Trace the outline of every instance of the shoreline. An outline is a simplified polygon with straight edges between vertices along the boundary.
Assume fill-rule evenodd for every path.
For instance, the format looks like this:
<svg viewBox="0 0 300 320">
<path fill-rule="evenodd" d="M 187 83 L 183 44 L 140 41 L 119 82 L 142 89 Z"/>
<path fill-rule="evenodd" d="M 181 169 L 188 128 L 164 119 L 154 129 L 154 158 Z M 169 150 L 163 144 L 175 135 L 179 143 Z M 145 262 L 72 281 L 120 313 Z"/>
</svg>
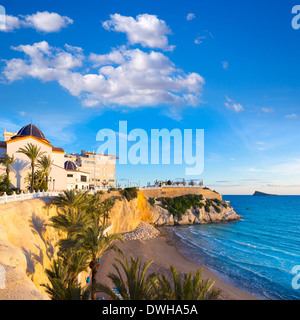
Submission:
<svg viewBox="0 0 300 320">
<path fill-rule="evenodd" d="M 140 257 L 142 264 L 146 261 L 154 260 L 148 270 L 149 273 L 154 272 L 163 273 L 170 277 L 171 273 L 169 269 L 171 264 L 181 273 L 195 272 L 203 267 L 203 279 L 209 278 L 215 281 L 215 287 L 221 288 L 222 292 L 219 299 L 224 300 L 260 300 L 252 295 L 236 288 L 226 283 L 222 280 L 214 273 L 200 263 L 195 262 L 189 259 L 183 254 L 179 250 L 172 236 L 162 227 L 158 229 L 162 232 L 158 237 L 147 240 L 127 240 L 123 243 L 117 243 L 117 245 L 123 252 L 125 256 L 129 259 L 131 255 L 135 258 Z M 108 252 L 102 256 L 97 278 L 97 281 L 107 285 L 112 286 L 110 279 L 106 276 L 111 272 L 116 272 L 112 266 L 117 255 L 115 252 Z M 107 299 L 109 298 L 104 294 L 97 294 Z"/>
<path fill-rule="evenodd" d="M 222 275 L 214 270 L 209 268 L 203 263 L 202 259 L 197 256 L 197 262 L 183 253 L 184 249 L 189 246 L 183 242 L 181 238 L 177 235 L 175 231 L 170 228 L 162 227 L 162 231 L 164 236 L 169 241 L 170 245 L 174 246 L 178 252 L 178 254 L 182 255 L 184 258 L 193 263 L 204 269 L 203 275 L 206 275 L 215 281 L 215 286 L 219 287 L 223 291 L 224 295 L 223 300 L 262 300 L 256 296 L 237 287 L 233 284 L 229 284 L 228 281 L 222 279 Z M 222 299 L 222 293 L 221 296 Z"/>
</svg>

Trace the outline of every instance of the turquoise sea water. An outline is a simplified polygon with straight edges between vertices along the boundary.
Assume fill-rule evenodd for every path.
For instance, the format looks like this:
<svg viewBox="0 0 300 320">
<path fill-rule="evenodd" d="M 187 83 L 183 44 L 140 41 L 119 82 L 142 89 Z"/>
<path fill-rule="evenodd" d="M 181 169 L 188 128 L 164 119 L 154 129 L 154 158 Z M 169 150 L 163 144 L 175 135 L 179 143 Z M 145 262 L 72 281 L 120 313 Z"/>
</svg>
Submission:
<svg viewBox="0 0 300 320">
<path fill-rule="evenodd" d="M 243 219 L 237 222 L 171 227 L 184 245 L 180 249 L 186 256 L 195 261 L 200 261 L 226 282 L 261 299 L 300 299 L 300 289 L 294 289 L 292 285 L 293 278 L 297 275 L 291 273 L 294 266 L 300 265 L 300 196 L 257 197 L 253 196 L 224 196 L 223 200 L 229 200 L 231 205 L 238 214 L 243 216 Z M 300 285 L 300 279 L 295 283 Z"/>
</svg>

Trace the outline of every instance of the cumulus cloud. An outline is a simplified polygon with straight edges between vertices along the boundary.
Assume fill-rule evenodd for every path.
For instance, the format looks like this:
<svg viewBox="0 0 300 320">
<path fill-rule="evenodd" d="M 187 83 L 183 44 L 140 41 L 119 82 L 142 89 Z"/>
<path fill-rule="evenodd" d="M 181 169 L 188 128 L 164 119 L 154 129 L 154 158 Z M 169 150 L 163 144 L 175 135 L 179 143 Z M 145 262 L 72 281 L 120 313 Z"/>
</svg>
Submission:
<svg viewBox="0 0 300 320">
<path fill-rule="evenodd" d="M 225 105 L 227 109 L 237 112 L 240 112 L 244 110 L 243 106 L 242 105 L 237 103 L 233 100 L 232 100 L 226 96 L 227 103 L 226 101 L 225 104 Z"/>
<path fill-rule="evenodd" d="M 73 23 L 72 19 L 66 16 L 62 16 L 54 12 L 50 13 L 46 11 L 42 12 L 38 12 L 34 14 L 30 15 L 19 15 L 18 17 L 9 15 L 6 16 L 6 28 L 0 31 L 11 32 L 17 29 L 24 28 L 32 28 L 38 31 L 47 33 L 56 32 L 60 31 L 63 28 L 67 27 L 68 25 Z"/>
<path fill-rule="evenodd" d="M 45 40 L 31 45 L 22 45 L 10 48 L 16 51 L 23 52 L 26 57 L 7 60 L 3 73 L 7 80 L 11 82 L 25 78 L 30 77 L 44 81 L 56 81 L 73 95 L 81 99 L 83 105 L 88 107 L 103 106 L 113 106 L 117 105 L 131 107 L 167 105 L 172 107 L 195 106 L 200 103 L 201 91 L 205 81 L 198 73 L 185 73 L 176 67 L 168 57 L 161 52 L 153 51 L 145 52 L 138 48 L 128 49 L 121 47 L 106 54 L 97 54 L 93 53 L 86 57 L 81 48 L 66 45 L 63 49 L 50 46 Z"/>
<path fill-rule="evenodd" d="M 153 48 L 157 48 L 165 50 L 173 50 L 174 46 L 169 46 L 167 35 L 172 33 L 171 31 L 164 21 L 160 19 L 155 15 L 143 14 L 138 15 L 136 18 L 124 16 L 116 13 L 111 15 L 109 20 L 103 22 L 102 24 L 105 29 L 111 31 L 109 30 L 125 33 L 127 37 L 130 44 L 139 44 L 145 47 Z"/>
<path fill-rule="evenodd" d="M 60 80 L 67 76 L 69 70 L 82 66 L 83 55 L 79 48 L 66 45 L 65 50 L 58 48 L 52 47 L 45 41 L 40 42 L 32 45 L 20 45 L 16 47 L 10 47 L 13 50 L 25 53 L 25 59 L 18 58 L 16 59 L 7 60 L 3 73 L 7 79 L 11 82 L 22 79 L 25 77 L 32 77 L 44 81 Z"/>
</svg>

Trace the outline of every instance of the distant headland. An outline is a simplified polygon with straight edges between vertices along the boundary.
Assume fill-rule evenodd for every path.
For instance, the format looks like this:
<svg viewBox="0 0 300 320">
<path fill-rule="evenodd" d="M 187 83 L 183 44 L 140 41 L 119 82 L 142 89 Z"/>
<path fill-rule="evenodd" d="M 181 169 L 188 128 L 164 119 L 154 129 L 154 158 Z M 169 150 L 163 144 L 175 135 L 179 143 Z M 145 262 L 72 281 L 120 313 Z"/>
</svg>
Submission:
<svg viewBox="0 0 300 320">
<path fill-rule="evenodd" d="M 257 191 L 255 191 L 253 195 L 254 196 L 278 196 L 278 195 L 266 193 Z"/>
</svg>

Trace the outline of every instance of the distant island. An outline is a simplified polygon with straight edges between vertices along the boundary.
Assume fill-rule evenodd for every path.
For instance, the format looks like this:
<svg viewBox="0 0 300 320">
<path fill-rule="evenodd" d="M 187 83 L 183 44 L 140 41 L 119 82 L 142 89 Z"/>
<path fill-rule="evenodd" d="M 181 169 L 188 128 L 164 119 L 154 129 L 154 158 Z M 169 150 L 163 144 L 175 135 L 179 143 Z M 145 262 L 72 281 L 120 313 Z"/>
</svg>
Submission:
<svg viewBox="0 0 300 320">
<path fill-rule="evenodd" d="M 279 195 L 265 193 L 263 192 L 255 191 L 253 195 L 254 196 L 277 196 Z"/>
</svg>

